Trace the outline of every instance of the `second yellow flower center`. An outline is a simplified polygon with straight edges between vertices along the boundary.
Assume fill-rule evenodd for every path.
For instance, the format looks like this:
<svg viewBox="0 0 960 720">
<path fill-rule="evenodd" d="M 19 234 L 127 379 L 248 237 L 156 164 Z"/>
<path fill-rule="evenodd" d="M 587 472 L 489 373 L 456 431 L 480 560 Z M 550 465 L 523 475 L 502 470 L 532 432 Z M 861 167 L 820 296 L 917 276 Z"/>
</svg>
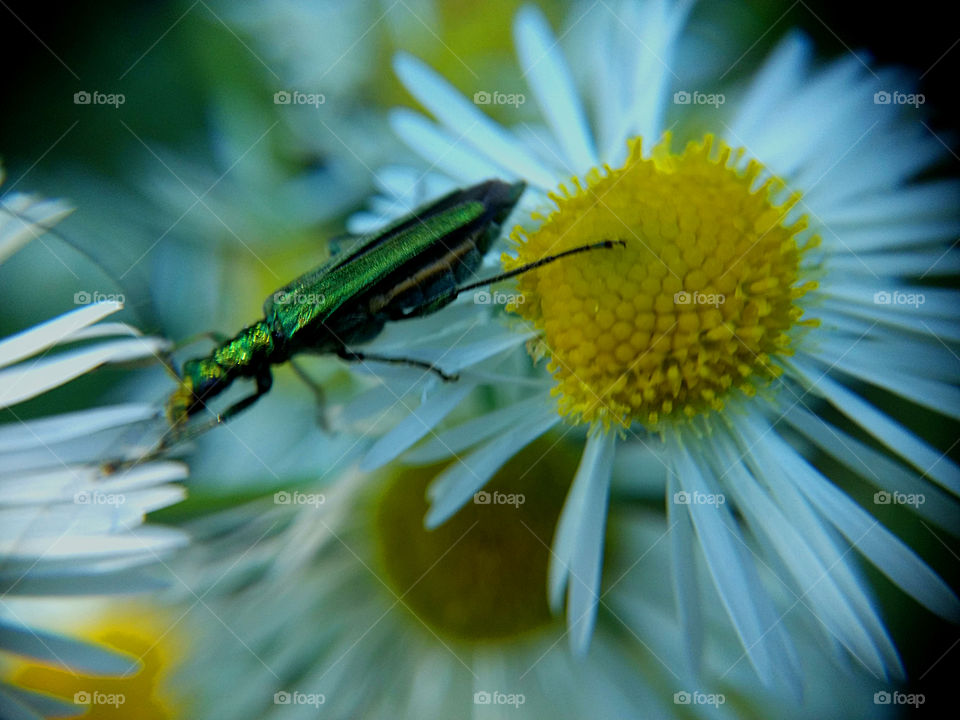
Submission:
<svg viewBox="0 0 960 720">
<path fill-rule="evenodd" d="M 817 284 L 799 281 L 802 252 L 819 242 L 814 236 L 801 246 L 796 236 L 806 228 L 805 216 L 787 226 L 785 217 L 799 199 L 797 193 L 777 202 L 785 187 L 780 180 L 758 181 L 764 167 L 753 161 L 742 171 L 734 167 L 743 154 L 708 137 L 679 154 L 670 153 L 667 138 L 647 160 L 642 157 L 640 139 L 631 141 L 629 158 L 621 169 L 591 172 L 586 187 L 575 179 L 576 191 L 550 195 L 557 207 L 532 234 L 514 230 L 518 258 L 503 258 L 507 269 L 571 248 L 603 240 L 622 240 L 626 247 L 595 251 L 550 264 L 519 279 L 525 302 L 509 307 L 542 331 L 536 354 L 548 354 L 562 413 L 577 421 L 625 426 L 637 421 L 653 428 L 668 419 L 688 418 L 723 407 L 725 395 L 734 389 L 753 395 L 759 382 L 779 374 L 770 356 L 790 353 L 791 328 L 816 322 L 800 320 L 804 311 L 795 302 Z"/>
</svg>

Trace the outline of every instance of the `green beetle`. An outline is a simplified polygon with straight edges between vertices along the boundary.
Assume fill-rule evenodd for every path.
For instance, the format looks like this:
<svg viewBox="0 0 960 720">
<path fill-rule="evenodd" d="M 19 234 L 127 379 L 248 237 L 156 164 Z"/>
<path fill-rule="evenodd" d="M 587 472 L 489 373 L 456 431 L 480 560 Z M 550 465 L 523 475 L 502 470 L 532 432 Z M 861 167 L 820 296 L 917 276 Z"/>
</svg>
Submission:
<svg viewBox="0 0 960 720">
<path fill-rule="evenodd" d="M 215 421 L 221 422 L 250 406 L 272 387 L 271 365 L 286 362 L 299 353 L 327 353 L 352 361 L 372 360 L 415 365 L 436 373 L 447 380 L 456 379 L 439 368 L 418 360 L 367 355 L 350 348 L 376 337 L 387 322 L 421 316 L 435 312 L 453 301 L 464 291 L 503 280 L 568 255 L 593 249 L 612 248 L 618 242 L 604 241 L 570 250 L 479 282 L 460 284 L 471 278 L 525 189 L 525 184 L 492 180 L 449 194 L 413 212 L 380 231 L 360 238 L 318 267 L 273 293 L 264 303 L 264 318 L 240 331 L 234 338 L 224 341 L 206 357 L 189 360 L 183 366 L 179 387 L 170 396 L 166 409 L 171 428 L 179 428 L 239 378 L 252 378 L 257 386 L 254 393 L 227 408 Z"/>
</svg>

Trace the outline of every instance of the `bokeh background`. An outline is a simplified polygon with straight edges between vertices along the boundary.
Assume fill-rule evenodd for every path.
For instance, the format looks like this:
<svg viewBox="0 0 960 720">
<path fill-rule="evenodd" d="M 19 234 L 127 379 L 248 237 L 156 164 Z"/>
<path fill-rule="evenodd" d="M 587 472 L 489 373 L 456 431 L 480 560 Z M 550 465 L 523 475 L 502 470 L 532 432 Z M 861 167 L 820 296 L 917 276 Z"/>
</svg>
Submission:
<svg viewBox="0 0 960 720">
<path fill-rule="evenodd" d="M 0 1 L 0 49 L 3 71 L 0 155 L 7 176 L 0 192 L 27 191 L 70 200 L 79 209 L 62 225 L 63 239 L 48 237 L 25 248 L 0 268 L 0 337 L 74 307 L 76 293 L 124 293 L 129 322 L 176 339 L 209 329 L 230 333 L 259 316 L 262 299 L 278 286 L 324 259 L 327 238 L 344 232 L 348 215 L 361 209 L 373 189 L 373 169 L 408 157 L 388 129 L 384 114 L 390 107 L 413 103 L 392 74 L 390 59 L 401 48 L 422 57 L 468 95 L 487 87 L 524 92 L 513 61 L 511 19 L 520 3 L 511 0 L 368 2 L 106 2 L 78 4 Z M 716 67 L 736 65 L 724 82 L 746 76 L 789 29 L 798 27 L 813 37 L 822 59 L 854 51 L 874 63 L 904 66 L 926 96 L 925 121 L 951 151 L 939 175 L 960 174 L 956 77 L 960 68 L 960 34 L 949 3 L 917 2 L 891 13 L 874 4 L 745 0 L 741 2 L 702 2 L 695 8 L 685 42 L 716 44 Z M 869 568 L 914 687 L 931 698 L 952 698 L 960 634 L 896 592 Z M 902 510 L 880 507 L 876 513 L 955 587 L 960 579 L 960 545 L 945 546 Z M 103 370 L 17 409 L 21 417 L 80 407 L 125 392 L 119 371 Z M 937 447 L 955 450 L 958 427 L 876 390 L 867 395 Z M 296 381 L 282 371 L 266 412 L 309 422 L 309 408 Z M 224 479 L 212 464 L 193 468 L 198 497 L 158 518 L 176 523 L 199 510 L 205 484 Z M 576 3 L 546 0 L 540 3 L 554 27 L 564 28 Z M 75 104 L 75 92 L 121 93 L 125 101 L 119 106 Z M 277 104 L 275 94 L 286 90 L 323 95 L 317 106 Z M 835 467 L 834 478 L 862 503 L 872 490 Z M 140 392 L 159 398 L 166 391 L 162 374 L 146 368 Z M 334 361 L 318 361 L 315 370 L 322 379 L 344 374 Z M 514 110 L 491 106 L 493 116 Z"/>
</svg>

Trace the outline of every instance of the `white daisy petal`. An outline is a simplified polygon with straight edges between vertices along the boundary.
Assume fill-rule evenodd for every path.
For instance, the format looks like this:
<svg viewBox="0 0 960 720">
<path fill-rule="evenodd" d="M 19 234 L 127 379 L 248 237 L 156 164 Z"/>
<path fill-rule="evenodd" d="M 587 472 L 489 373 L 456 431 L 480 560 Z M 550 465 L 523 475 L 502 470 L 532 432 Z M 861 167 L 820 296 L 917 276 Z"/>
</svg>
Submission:
<svg viewBox="0 0 960 720">
<path fill-rule="evenodd" d="M 386 194 L 403 200 L 414 207 L 456 189 L 456 183 L 448 176 L 431 171 L 425 172 L 412 167 L 395 165 L 379 169 L 375 177 L 375 183 L 380 190 Z"/>
<path fill-rule="evenodd" d="M 416 209 L 418 203 L 412 202 L 408 202 L 403 199 L 395 197 L 381 197 L 377 196 L 372 198 L 369 203 L 371 212 L 379 218 L 381 223 L 391 220 L 398 219 L 402 216 Z"/>
<path fill-rule="evenodd" d="M 520 144 L 494 122 L 487 117 L 443 79 L 420 61 L 407 54 L 401 53 L 394 58 L 394 69 L 407 90 L 450 130 L 460 135 L 479 152 L 490 158 L 495 158 L 505 171 L 502 175 L 507 180 L 521 177 L 545 189 L 553 189 L 556 184 L 553 174 L 545 168 Z"/>
<path fill-rule="evenodd" d="M 860 328 L 859 335 L 864 335 L 873 332 L 874 328 L 878 330 L 890 330 L 902 335 L 904 333 L 916 334 L 927 340 L 932 335 L 946 342 L 960 342 L 960 323 L 953 319 L 930 317 L 923 318 L 921 323 L 917 323 L 918 318 L 907 313 L 892 311 L 881 305 L 876 306 L 833 300 L 823 297 L 822 306 L 825 312 L 841 315 L 853 326 Z M 864 290 L 873 291 L 872 287 Z"/>
<path fill-rule="evenodd" d="M 822 420 L 803 408 L 795 406 L 784 415 L 784 419 L 807 438 L 848 468 L 888 494 L 897 493 L 924 499 L 906 506 L 923 518 L 952 534 L 960 533 L 955 520 L 960 514 L 960 501 L 922 479 L 885 455 Z M 879 500 L 887 500 L 881 495 Z"/>
<path fill-rule="evenodd" d="M 955 221 L 952 210 L 960 200 L 960 184 L 955 180 L 936 180 L 899 188 L 896 193 L 885 192 L 858 199 L 856 203 L 844 203 L 820 215 L 825 224 L 838 231 L 845 229 L 858 229 L 868 225 L 876 227 L 887 227 L 905 222 L 925 221 L 940 219 Z"/>
<path fill-rule="evenodd" d="M 384 217 L 377 213 L 362 211 L 352 214 L 347 223 L 347 231 L 354 235 L 364 235 L 373 232 L 387 224 L 394 218 L 390 217 Z"/>
<path fill-rule="evenodd" d="M 8 720 L 44 720 L 44 718 L 65 718 L 78 716 L 83 711 L 82 707 L 70 702 L 59 700 L 45 694 L 23 690 L 4 683 L 0 683 L 0 716 Z"/>
<path fill-rule="evenodd" d="M 901 252 L 877 253 L 839 256 L 831 260 L 831 270 L 841 275 L 866 272 L 871 275 L 886 276 L 892 279 L 905 276 L 917 276 L 930 277 L 951 276 L 960 273 L 960 253 L 953 252 L 945 254 L 938 250 L 934 252 Z"/>
<path fill-rule="evenodd" d="M 373 197 L 370 202 L 375 211 L 369 212 L 361 211 L 350 216 L 347 221 L 347 231 L 354 236 L 361 236 L 376 232 L 407 213 L 431 200 L 457 189 L 458 184 L 446 175 L 430 171 L 424 172 L 418 168 L 399 166 L 388 166 L 379 170 L 375 177 L 376 186 L 384 193 L 384 197 Z"/>
<path fill-rule="evenodd" d="M 7 527 L 18 531 L 12 538 L 7 531 L 0 535 L 0 549 L 9 563 L 20 560 L 35 562 L 40 555 L 45 562 L 63 560 L 80 561 L 139 557 L 148 562 L 185 544 L 188 538 L 182 531 L 158 526 L 142 527 L 130 532 L 121 532 L 125 528 L 134 525 L 134 518 L 119 518 L 116 511 L 93 509 L 79 514 L 75 508 L 48 508 L 44 517 L 50 516 L 64 523 L 74 523 L 51 537 L 38 533 L 24 539 L 24 531 L 37 525 L 37 513 L 30 514 L 26 511 L 2 510 L 0 515 Z M 166 499 L 166 505 L 183 498 L 183 490 Z"/>
<path fill-rule="evenodd" d="M 673 2 L 656 1 L 644 4 L 624 3 L 613 13 L 616 21 L 614 25 L 632 51 L 630 60 L 633 65 L 632 84 L 625 89 L 630 104 L 624 116 L 628 123 L 621 130 L 620 148 L 609 148 L 616 153 L 607 158 L 618 161 L 624 156 L 623 139 L 632 136 L 639 136 L 649 140 L 645 151 L 650 152 L 654 141 L 659 140 L 664 130 L 664 117 L 668 99 L 668 89 L 672 82 L 679 79 L 673 69 L 678 34 L 693 4 L 689 1 Z"/>
<path fill-rule="evenodd" d="M 538 160 L 553 171 L 557 177 L 565 177 L 572 174 L 564 157 L 558 154 L 555 137 L 548 126 L 525 123 L 519 127 L 513 128 L 513 132 L 520 141 L 536 156 Z M 521 210 L 526 202 L 531 193 L 521 200 Z M 540 198 L 538 202 L 542 206 L 547 202 L 545 198 Z"/>
<path fill-rule="evenodd" d="M 6 366 L 48 349 L 68 338 L 73 333 L 80 329 L 97 322 L 103 318 L 122 309 L 122 303 L 111 301 L 104 301 L 81 307 L 29 329 L 0 341 L 0 367 Z"/>
<path fill-rule="evenodd" d="M 132 657 L 97 646 L 79 642 L 62 636 L 16 626 L 5 621 L 0 623 L 0 646 L 24 656 L 30 657 L 56 666 L 69 668 L 75 671 L 97 675 L 118 675 L 136 672 L 139 668 L 139 661 Z"/>
<path fill-rule="evenodd" d="M 825 399 L 842 413 L 916 468 L 923 474 L 955 494 L 960 494 L 960 469 L 942 453 L 933 448 L 895 421 L 840 384 L 825 375 L 795 359 L 789 362 L 811 391 Z"/>
<path fill-rule="evenodd" d="M 911 550 L 882 525 L 798 455 L 785 453 L 777 453 L 786 475 L 822 514 L 868 559 L 895 584 L 931 611 L 955 622 L 960 620 L 960 602 L 945 583 Z"/>
<path fill-rule="evenodd" d="M 601 161 L 613 164 L 622 160 L 622 156 L 625 151 L 622 130 L 631 120 L 626 110 L 632 96 L 627 89 L 634 86 L 633 78 L 634 64 L 624 65 L 622 58 L 628 55 L 629 49 L 635 41 L 618 21 L 628 13 L 633 14 L 632 6 L 626 6 L 616 16 L 611 12 L 587 12 L 578 22 L 587 30 L 580 41 L 596 58 L 596 68 L 589 79 L 581 78 L 581 82 L 592 103 L 592 119 Z M 570 41 L 576 41 L 577 37 L 573 35 Z"/>
<path fill-rule="evenodd" d="M 555 536 L 552 544 L 551 557 L 548 573 L 548 597 L 552 611 L 557 613 L 561 610 L 565 591 L 568 585 L 572 560 L 579 529 L 579 518 L 576 511 L 584 506 L 589 486 L 587 482 L 573 483 L 564 504 L 564 508 L 571 508 L 562 514 L 558 522 Z M 599 457 L 599 445 L 595 443 L 595 451 L 588 457 L 585 451 L 581 459 L 580 467 L 589 459 L 593 466 Z"/>
<path fill-rule="evenodd" d="M 406 406 L 410 399 L 415 397 L 415 388 L 409 386 L 409 382 L 403 392 L 398 392 L 390 383 L 384 382 L 354 396 L 338 413 L 338 421 L 347 426 L 374 417 L 381 417 L 390 411 L 397 404 L 402 403 Z M 413 398 L 412 405 L 416 404 L 417 400 Z"/>
<path fill-rule="evenodd" d="M 360 468 L 364 471 L 370 471 L 379 468 L 392 461 L 429 433 L 472 392 L 476 385 L 468 382 L 460 382 L 443 386 L 396 426 L 376 441 L 361 461 Z"/>
<path fill-rule="evenodd" d="M 0 397 L 0 407 L 8 407 L 59 386 L 106 363 L 125 361 L 159 354 L 166 346 L 166 342 L 153 338 L 140 338 L 99 344 L 88 348 L 66 352 L 31 363 L 26 368 L 16 367 L 0 370 L 0 385 L 7 390 Z"/>
<path fill-rule="evenodd" d="M 551 577 L 565 570 L 559 568 L 554 571 L 554 565 L 564 561 L 567 578 L 567 622 L 570 633 L 571 648 L 575 654 L 582 655 L 587 652 L 593 631 L 600 599 L 600 586 L 605 524 L 616 437 L 614 433 L 598 433 L 589 437 L 558 524 L 556 545 L 569 556 L 561 562 L 559 554 L 551 557 L 550 573 Z"/>
<path fill-rule="evenodd" d="M 482 373 L 487 370 L 483 362 L 490 360 L 494 365 L 497 361 L 491 359 L 524 343 L 532 336 L 532 332 L 523 333 L 511 332 L 504 327 L 488 326 L 466 332 L 462 330 L 453 334 L 454 345 L 442 345 L 434 335 L 422 343 L 408 342 L 405 350 L 386 343 L 377 343 L 369 347 L 376 347 L 378 354 L 401 356 L 432 363 L 449 373 L 463 372 L 463 377 L 467 377 L 467 373 Z"/>
<path fill-rule="evenodd" d="M 856 641 L 846 640 L 843 646 L 865 667 L 871 670 L 871 677 L 877 678 L 890 677 L 901 681 L 905 675 L 898 653 L 884 625 L 878 609 L 866 592 L 868 586 L 865 578 L 852 564 L 852 559 L 845 548 L 840 547 L 841 541 L 832 527 L 828 527 L 806 500 L 786 479 L 778 478 L 772 485 L 771 490 L 784 512 L 788 514 L 795 528 L 821 559 L 822 564 L 829 569 L 829 575 L 843 591 L 846 601 L 854 608 L 858 625 L 866 631 L 872 646 L 870 650 L 859 648 Z M 817 631 L 825 629 L 824 624 L 819 616 L 831 613 L 831 608 L 821 609 L 811 618 Z M 878 653 L 881 665 L 870 667 L 865 661 Z M 847 629 L 840 637 L 856 637 L 860 630 Z M 839 644 L 835 652 L 839 653 Z"/>
<path fill-rule="evenodd" d="M 514 33 L 520 67 L 547 123 L 551 128 L 567 161 L 566 173 L 579 176 L 598 163 L 597 154 L 584 111 L 564 57 L 543 13 L 535 6 L 527 5 L 518 12 L 514 24 Z"/>
<path fill-rule="evenodd" d="M 801 85 L 812 55 L 812 44 L 806 36 L 794 31 L 788 33 L 778 44 L 752 79 L 749 87 L 740 101 L 729 134 L 734 138 L 754 136 L 758 131 L 758 126 L 764 126 L 774 114 L 774 108 L 790 99 L 791 92 Z"/>
<path fill-rule="evenodd" d="M 955 235 L 960 226 L 955 220 L 926 219 L 909 221 L 902 219 L 896 222 L 885 223 L 879 227 L 864 225 L 857 228 L 841 229 L 838 243 L 829 245 L 829 251 L 848 253 L 857 255 L 885 250 L 904 251 L 929 245 L 939 246 L 943 237 Z M 901 270 L 900 275 L 906 275 L 905 271 Z"/>
<path fill-rule="evenodd" d="M 525 423 L 513 433 L 500 436 L 472 452 L 464 458 L 458 458 L 456 462 L 437 477 L 427 490 L 432 504 L 425 521 L 427 527 L 432 528 L 441 524 L 456 512 L 514 455 L 559 422 L 559 416 L 551 409 L 542 409 L 539 414 L 528 417 Z"/>
<path fill-rule="evenodd" d="M 684 656 L 687 664 L 687 670 L 691 677 L 697 677 L 700 672 L 704 638 L 704 627 L 702 613 L 700 607 L 701 600 L 697 581 L 696 556 L 696 538 L 689 514 L 682 505 L 670 501 L 678 490 L 675 478 L 671 475 L 668 480 L 666 493 L 667 501 L 667 520 L 670 530 L 670 546 L 673 559 L 672 574 L 680 631 L 686 639 Z"/>
<path fill-rule="evenodd" d="M 728 467 L 730 483 L 725 484 L 736 500 L 738 507 L 761 538 L 761 542 L 781 557 L 790 560 L 784 565 L 795 580 L 797 596 L 810 605 L 814 614 L 835 637 L 839 638 L 855 657 L 877 674 L 885 674 L 884 661 L 870 634 L 861 621 L 861 616 L 849 602 L 846 588 L 841 588 L 830 573 L 834 568 L 823 561 L 787 516 L 760 487 L 756 481 L 733 456 L 734 462 L 730 463 L 728 454 L 725 463 Z"/>
<path fill-rule="evenodd" d="M 104 476 L 96 466 L 82 466 L 66 467 L 54 457 L 48 470 L 37 472 L 0 473 L 0 487 L 3 493 L 4 506 L 27 505 L 50 502 L 76 502 L 78 495 L 102 493 L 119 494 L 184 479 L 187 473 L 185 465 L 175 462 L 158 462 L 141 464 L 131 470 Z M 118 503 L 125 504 L 129 498 L 118 499 Z M 80 500 L 91 500 L 87 497 Z"/>
<path fill-rule="evenodd" d="M 899 287 L 890 289 L 906 295 L 916 295 L 915 302 L 900 304 L 889 303 L 890 297 L 886 303 L 877 300 L 875 293 L 864 292 L 864 288 L 838 282 L 834 284 L 825 282 L 821 291 L 824 296 L 836 300 L 841 300 L 848 305 L 861 305 L 880 313 L 939 318 L 953 318 L 955 308 L 960 304 L 960 295 L 955 291 L 916 285 L 904 282 Z M 883 289 L 878 287 L 877 291 L 882 293 Z"/>
<path fill-rule="evenodd" d="M 76 557 L 62 558 L 43 558 L 42 566 L 37 563 L 36 557 L 26 556 L 22 558 L 12 557 L 5 563 L 5 578 L 17 575 L 26 580 L 36 574 L 41 579 L 61 575 L 68 577 L 82 569 L 93 575 L 116 573 L 121 574 L 142 572 L 153 572 L 158 556 L 150 554 L 149 549 L 146 554 L 141 553 L 121 554 L 115 556 L 87 557 L 80 563 Z M 171 547 L 178 547 L 185 543 L 186 536 L 180 533 L 179 544 L 172 544 Z M 16 593 L 21 586 L 14 582 L 12 592 Z"/>
<path fill-rule="evenodd" d="M 908 126 L 898 126 L 893 130 L 883 131 L 878 126 L 871 130 L 863 128 L 863 140 L 843 158 L 842 162 L 828 172 L 829 182 L 819 182 L 806 193 L 805 200 L 819 214 L 829 215 L 842 205 L 849 204 L 860 197 L 883 191 L 889 192 L 891 188 L 913 177 L 939 160 L 944 147 L 935 140 L 921 135 Z M 879 146 L 891 149 L 880 159 L 874 150 Z M 848 148 L 856 141 L 852 138 Z"/>
<path fill-rule="evenodd" d="M 960 389 L 947 384 L 906 374 L 896 368 L 891 367 L 882 355 L 865 356 L 863 353 L 845 352 L 832 347 L 813 356 L 827 369 L 836 368 L 853 377 L 884 389 L 949 417 L 960 419 Z"/>
<path fill-rule="evenodd" d="M 143 337 L 142 333 L 132 326 L 125 323 L 117 322 L 112 322 L 108 323 L 99 323 L 86 327 L 81 328 L 69 334 L 64 341 L 76 342 L 81 340 L 85 340 L 106 337 L 124 336 L 129 337 Z"/>
<path fill-rule="evenodd" d="M 437 462 L 463 452 L 469 448 L 518 426 L 531 414 L 544 407 L 544 398 L 538 395 L 531 398 L 507 405 L 494 411 L 468 420 L 458 425 L 438 432 L 407 454 L 407 460 L 414 464 L 428 464 Z"/>
<path fill-rule="evenodd" d="M 869 126 L 853 128 L 838 126 L 837 121 L 843 114 L 846 104 L 852 102 L 845 93 L 861 74 L 863 66 L 854 58 L 845 57 L 834 61 L 825 69 L 796 88 L 787 101 L 779 106 L 775 115 L 782 121 L 776 124 L 767 123 L 757 127 L 756 134 L 732 136 L 733 141 L 747 147 L 751 155 L 763 159 L 765 165 L 773 172 L 782 176 L 790 176 L 802 168 L 805 162 L 824 154 L 822 150 L 822 140 L 832 132 L 842 132 L 848 149 Z"/>
<path fill-rule="evenodd" d="M 92 572 L 87 568 L 71 571 L 67 569 L 55 572 L 33 573 L 25 575 L 21 572 L 14 574 L 0 572 L 0 594 L 14 591 L 22 596 L 69 596 L 92 595 L 128 595 L 135 593 L 159 591 L 169 587 L 169 579 L 159 577 L 154 573 L 125 570 L 121 572 Z"/>
<path fill-rule="evenodd" d="M 0 453 L 25 450 L 35 447 L 45 447 L 54 443 L 96 433 L 100 431 L 129 425 L 156 417 L 157 411 L 155 406 L 144 404 L 127 404 L 61 414 L 53 417 L 19 423 L 12 423 L 0 426 Z"/>
<path fill-rule="evenodd" d="M 917 358 L 923 357 L 924 375 L 927 379 L 946 384 L 954 382 L 960 372 L 960 361 L 948 347 L 929 337 L 923 341 L 906 339 L 899 335 L 883 335 L 879 332 L 866 336 L 862 327 L 847 326 L 838 322 L 830 334 L 825 334 L 803 354 L 830 357 L 832 361 L 845 355 L 852 358 L 858 363 L 862 361 L 866 363 L 877 362 L 877 355 L 882 356 L 885 367 L 903 373 L 910 373 L 916 368 Z M 825 318 L 825 325 L 834 325 L 834 317 Z"/>
<path fill-rule="evenodd" d="M 776 616 L 750 562 L 742 556 L 746 545 L 727 509 L 721 505 L 690 503 L 687 507 L 715 586 L 731 619 L 751 664 L 764 682 L 770 685 L 791 666 L 790 654 L 777 633 L 771 631 L 776 624 Z M 697 464 L 684 449 L 676 446 L 674 459 L 677 481 L 684 491 L 704 495 L 715 495 Z"/>
<path fill-rule="evenodd" d="M 465 185 L 476 183 L 502 175 L 502 169 L 479 156 L 461 143 L 461 137 L 452 136 L 439 128 L 421 115 L 405 109 L 399 109 L 391 112 L 389 116 L 390 124 L 396 135 L 417 153 L 436 157 L 435 166 Z"/>
</svg>

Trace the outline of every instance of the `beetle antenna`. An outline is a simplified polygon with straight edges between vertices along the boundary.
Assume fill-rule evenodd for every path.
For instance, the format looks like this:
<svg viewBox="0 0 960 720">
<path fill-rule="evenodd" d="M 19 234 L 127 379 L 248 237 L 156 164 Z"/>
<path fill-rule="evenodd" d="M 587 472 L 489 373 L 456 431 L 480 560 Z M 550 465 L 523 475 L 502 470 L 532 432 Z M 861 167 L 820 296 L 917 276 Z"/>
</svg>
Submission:
<svg viewBox="0 0 960 720">
<path fill-rule="evenodd" d="M 479 287 L 485 286 L 517 276 L 565 257 L 585 252 L 601 249 L 611 249 L 617 245 L 625 247 L 626 243 L 621 240 L 606 240 L 595 243 L 574 248 L 542 258 L 534 262 L 526 264 L 507 272 L 457 288 L 457 294 Z"/>
</svg>

